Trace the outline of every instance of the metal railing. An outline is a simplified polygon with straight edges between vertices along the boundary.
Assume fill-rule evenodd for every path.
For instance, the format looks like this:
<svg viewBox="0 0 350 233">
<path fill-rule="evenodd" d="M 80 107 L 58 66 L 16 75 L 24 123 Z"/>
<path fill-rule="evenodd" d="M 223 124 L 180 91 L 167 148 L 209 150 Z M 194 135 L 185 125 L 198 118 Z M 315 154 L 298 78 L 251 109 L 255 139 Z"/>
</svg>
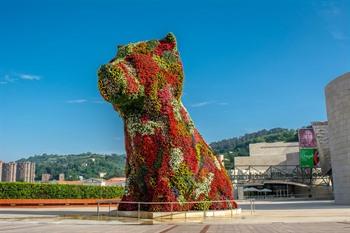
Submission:
<svg viewBox="0 0 350 233">
<path fill-rule="evenodd" d="M 170 210 L 166 211 L 154 211 L 154 213 L 161 213 L 160 218 L 167 216 L 173 219 L 174 215 L 180 213 L 184 214 L 186 219 L 188 217 L 188 213 L 195 212 L 199 212 L 203 211 L 203 218 L 207 217 L 207 212 L 211 212 L 213 217 L 215 217 L 215 211 L 225 211 L 229 210 L 230 212 L 229 216 L 232 218 L 234 214 L 238 214 L 239 209 L 234 207 L 235 200 L 229 200 L 207 201 L 196 201 L 180 202 L 182 203 L 176 202 L 132 202 L 128 201 L 110 200 L 100 200 L 96 202 L 97 204 L 97 216 L 100 217 L 100 209 L 102 205 L 108 205 L 108 214 L 110 217 L 112 212 L 110 208 L 114 205 L 116 207 L 115 212 L 116 210 L 116 217 L 119 217 L 118 205 L 122 204 L 126 204 L 137 205 L 137 212 L 137 219 L 140 220 L 142 212 L 149 212 L 141 209 L 142 205 L 170 205 Z M 182 210 L 175 210 L 175 206 L 191 204 L 203 204 L 209 206 L 216 203 L 226 203 L 229 208 L 225 209 L 219 209 L 221 208 L 213 209 L 208 209 L 204 208 L 201 210 L 192 210 L 188 209 Z M 251 203 L 251 215 L 255 210 L 255 202 L 252 198 Z"/>
<path fill-rule="evenodd" d="M 298 165 L 239 165 L 234 167 L 234 169 L 230 170 L 231 178 L 234 183 L 240 184 L 244 184 L 254 182 L 262 182 L 268 180 L 281 180 L 300 183 L 308 185 L 312 185 L 315 184 L 329 186 L 330 181 L 330 177 L 327 175 L 323 175 L 320 168 L 308 168 L 302 167 Z"/>
<path fill-rule="evenodd" d="M 320 194 L 316 192 L 312 193 L 301 194 L 287 193 L 285 192 L 280 195 L 272 194 L 266 194 L 268 195 L 260 194 L 249 194 L 245 196 L 246 197 L 241 200 L 251 200 L 251 199 L 264 201 L 265 200 L 332 200 L 334 199 L 333 195 L 329 194 L 324 194 L 320 193 Z"/>
<path fill-rule="evenodd" d="M 250 212 L 252 216 L 255 212 L 256 208 L 255 203 L 255 199 L 249 199 L 250 203 Z"/>
</svg>

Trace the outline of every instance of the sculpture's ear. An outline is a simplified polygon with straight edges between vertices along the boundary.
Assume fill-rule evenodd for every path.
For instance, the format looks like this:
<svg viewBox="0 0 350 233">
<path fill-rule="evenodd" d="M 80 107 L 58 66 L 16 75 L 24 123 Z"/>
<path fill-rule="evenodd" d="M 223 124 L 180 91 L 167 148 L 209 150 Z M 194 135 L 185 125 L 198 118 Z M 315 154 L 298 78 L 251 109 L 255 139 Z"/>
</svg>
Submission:
<svg viewBox="0 0 350 233">
<path fill-rule="evenodd" d="M 176 39 L 175 35 L 171 32 L 169 32 L 164 39 L 166 41 L 176 43 Z"/>
<path fill-rule="evenodd" d="M 169 32 L 161 41 L 167 42 L 173 44 L 174 44 L 174 48 L 178 47 L 177 46 L 177 43 L 175 35 L 171 32 Z"/>
</svg>

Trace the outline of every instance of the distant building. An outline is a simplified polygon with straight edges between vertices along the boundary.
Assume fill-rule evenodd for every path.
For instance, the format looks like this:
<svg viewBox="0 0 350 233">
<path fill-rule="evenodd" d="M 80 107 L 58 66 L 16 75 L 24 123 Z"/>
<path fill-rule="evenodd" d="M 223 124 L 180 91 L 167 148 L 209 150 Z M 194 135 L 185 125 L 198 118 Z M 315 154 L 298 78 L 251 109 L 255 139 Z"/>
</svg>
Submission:
<svg viewBox="0 0 350 233">
<path fill-rule="evenodd" d="M 35 163 L 33 162 L 19 162 L 21 163 L 17 163 L 16 176 L 16 181 L 27 182 L 34 182 L 35 176 Z"/>
<path fill-rule="evenodd" d="M 96 178 L 92 178 L 80 180 L 70 181 L 62 180 L 64 181 L 53 181 L 56 183 L 61 184 L 80 185 L 102 186 L 125 186 L 126 178 L 124 177 L 115 177 L 108 180 L 100 179 Z"/>
<path fill-rule="evenodd" d="M 267 143 L 263 142 L 265 143 L 261 143 L 249 144 L 250 156 L 245 156 L 235 157 L 235 166 L 249 165 L 252 166 L 260 166 L 267 165 L 265 166 L 278 165 L 292 165 L 294 166 L 299 165 L 299 146 L 298 142 L 281 142 Z"/>
<path fill-rule="evenodd" d="M 71 181 L 58 181 L 55 183 L 62 184 L 79 185 L 83 185 L 100 186 L 106 186 L 106 183 L 104 179 L 90 178 L 88 179 L 77 180 Z"/>
<path fill-rule="evenodd" d="M 17 164 L 13 162 L 9 162 L 11 163 L 3 163 L 2 170 L 2 181 L 7 182 L 16 182 L 16 172 Z"/>
<path fill-rule="evenodd" d="M 316 167 L 312 168 L 305 168 L 301 166 L 299 154 L 300 150 L 298 142 L 275 142 L 273 143 L 261 143 L 249 144 L 249 148 L 250 156 L 235 157 L 235 168 L 231 172 L 232 181 L 236 184 L 235 187 L 238 199 L 249 197 L 259 198 L 274 197 L 282 197 L 293 198 L 297 197 L 320 198 L 332 199 L 332 191 L 328 176 L 321 175 L 321 168 Z"/>
<path fill-rule="evenodd" d="M 3 163 L 4 162 L 0 161 L 0 183 L 2 180 L 2 171 Z"/>
<path fill-rule="evenodd" d="M 106 186 L 106 184 L 105 180 L 101 179 L 91 178 L 87 179 L 86 179 L 81 182 L 85 185 L 103 186 Z"/>
<path fill-rule="evenodd" d="M 312 122 L 312 127 L 315 133 L 315 134 L 317 141 L 318 153 L 319 151 L 320 164 L 321 170 L 323 174 L 332 174 L 331 159 L 330 153 L 329 136 L 328 122 L 326 121 L 324 122 Z"/>
<path fill-rule="evenodd" d="M 41 182 L 49 182 L 50 178 L 51 178 L 51 175 L 47 173 L 43 173 L 41 177 Z"/>
<path fill-rule="evenodd" d="M 110 178 L 109 180 L 106 180 L 106 186 L 120 186 L 125 187 L 126 179 L 126 177 L 112 177 L 114 178 Z"/>
<path fill-rule="evenodd" d="M 59 176 L 59 181 L 64 181 L 65 180 L 65 176 L 64 173 L 60 173 Z"/>
</svg>

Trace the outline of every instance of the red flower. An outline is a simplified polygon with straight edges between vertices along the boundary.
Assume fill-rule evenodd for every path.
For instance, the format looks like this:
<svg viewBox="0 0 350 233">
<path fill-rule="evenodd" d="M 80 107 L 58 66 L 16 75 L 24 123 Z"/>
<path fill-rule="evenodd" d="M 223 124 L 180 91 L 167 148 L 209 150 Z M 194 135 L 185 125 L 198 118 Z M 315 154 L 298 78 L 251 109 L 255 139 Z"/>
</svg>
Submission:
<svg viewBox="0 0 350 233">
<path fill-rule="evenodd" d="M 123 70 L 125 78 L 126 78 L 127 84 L 127 91 L 129 94 L 133 94 L 138 92 L 139 88 L 139 87 L 134 77 L 132 77 L 129 73 L 129 71 L 127 67 L 123 63 L 119 63 L 118 66 Z"/>
<path fill-rule="evenodd" d="M 174 49 L 175 45 L 175 43 L 173 42 L 160 41 L 159 45 L 158 45 L 154 51 L 154 53 L 160 56 L 162 55 L 164 51 L 170 51 Z"/>
<path fill-rule="evenodd" d="M 158 148 L 157 141 L 156 137 L 152 137 L 148 135 L 144 135 L 146 136 L 143 136 L 142 144 L 142 150 L 139 152 L 142 153 L 148 168 L 151 172 L 153 170 L 153 166 L 156 158 L 157 156 Z"/>
<path fill-rule="evenodd" d="M 154 78 L 155 80 L 156 76 L 160 69 L 158 65 L 152 58 L 152 56 L 144 54 L 133 54 L 129 56 L 126 59 L 134 64 L 136 69 L 137 75 L 140 79 L 141 84 L 145 86 L 146 95 L 147 94 L 149 94 L 150 88 Z"/>
</svg>

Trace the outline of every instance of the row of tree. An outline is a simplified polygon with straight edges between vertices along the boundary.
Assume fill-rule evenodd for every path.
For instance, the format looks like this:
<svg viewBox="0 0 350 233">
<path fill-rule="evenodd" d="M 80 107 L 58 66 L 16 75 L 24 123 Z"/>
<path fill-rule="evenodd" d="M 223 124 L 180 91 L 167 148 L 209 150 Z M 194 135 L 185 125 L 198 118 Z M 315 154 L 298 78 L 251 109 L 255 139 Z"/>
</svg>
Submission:
<svg viewBox="0 0 350 233">
<path fill-rule="evenodd" d="M 53 179 L 58 179 L 59 173 L 65 173 L 65 180 L 78 180 L 80 175 L 86 178 L 99 178 L 101 173 L 105 173 L 104 178 L 119 177 L 125 175 L 125 155 L 120 155 L 114 154 L 108 155 L 91 153 L 87 153 L 77 154 L 60 155 L 54 154 L 45 154 L 32 156 L 26 159 L 17 160 L 20 162 L 28 161 L 36 163 L 36 179 L 40 181 L 42 173 L 46 173 L 50 174 Z"/>
</svg>

